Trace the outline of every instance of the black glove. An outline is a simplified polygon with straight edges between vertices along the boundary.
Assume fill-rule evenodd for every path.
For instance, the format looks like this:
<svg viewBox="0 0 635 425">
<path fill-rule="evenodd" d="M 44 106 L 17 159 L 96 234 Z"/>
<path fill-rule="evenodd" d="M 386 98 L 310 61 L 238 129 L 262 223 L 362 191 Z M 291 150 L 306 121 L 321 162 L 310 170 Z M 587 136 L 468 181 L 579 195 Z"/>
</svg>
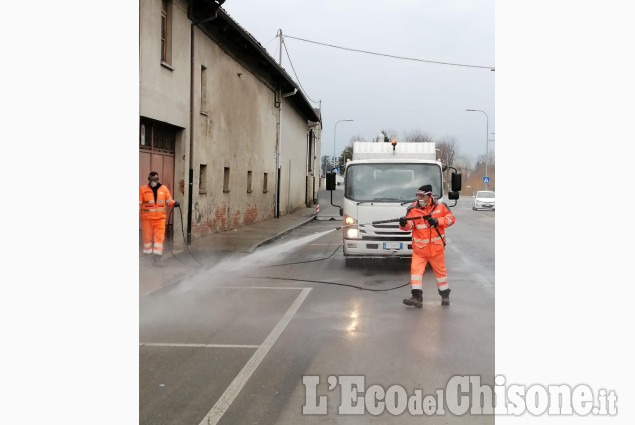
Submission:
<svg viewBox="0 0 635 425">
<path fill-rule="evenodd" d="M 174 206 L 175 207 L 180 207 L 180 205 L 179 201 L 175 201 Z"/>
<path fill-rule="evenodd" d="M 401 227 L 405 227 L 407 223 L 406 217 L 400 217 L 399 220 L 399 224 Z"/>
<path fill-rule="evenodd" d="M 428 222 L 431 226 L 436 227 L 438 224 L 438 219 L 433 217 L 432 217 L 428 219 Z"/>
</svg>

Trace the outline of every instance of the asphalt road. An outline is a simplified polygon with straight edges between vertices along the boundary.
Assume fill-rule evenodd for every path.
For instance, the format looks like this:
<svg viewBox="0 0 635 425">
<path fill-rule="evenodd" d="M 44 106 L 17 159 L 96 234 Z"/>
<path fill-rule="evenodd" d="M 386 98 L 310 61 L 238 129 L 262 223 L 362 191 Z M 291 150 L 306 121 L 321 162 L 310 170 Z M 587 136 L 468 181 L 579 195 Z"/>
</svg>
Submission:
<svg viewBox="0 0 635 425">
<path fill-rule="evenodd" d="M 373 384 L 387 391 L 403 388 L 409 397 L 420 389 L 424 397 L 445 389 L 452 377 L 459 375 L 480 376 L 481 384 L 494 385 L 494 211 L 472 211 L 469 197 L 452 209 L 458 222 L 447 231 L 446 262 L 451 290 L 451 306 L 442 308 L 431 269 L 424 274 L 424 306 L 421 310 L 403 305 L 402 299 L 409 296 L 409 262 L 373 262 L 346 269 L 341 248 L 340 220 L 318 219 L 250 255 L 231 256 L 185 283 L 140 299 L 140 424 L 308 424 L 327 423 L 350 424 L 419 423 L 423 420 L 451 424 L 494 424 L 493 415 L 455 415 L 448 411 L 435 418 L 421 418 L 416 408 L 400 412 L 399 407 L 380 409 L 376 403 L 361 403 L 362 414 L 346 414 L 354 411 L 347 380 L 364 381 L 356 397 L 367 397 Z M 307 410 L 326 414 L 303 414 L 303 407 Z M 344 285 L 352 285 L 376 291 L 362 290 Z"/>
</svg>

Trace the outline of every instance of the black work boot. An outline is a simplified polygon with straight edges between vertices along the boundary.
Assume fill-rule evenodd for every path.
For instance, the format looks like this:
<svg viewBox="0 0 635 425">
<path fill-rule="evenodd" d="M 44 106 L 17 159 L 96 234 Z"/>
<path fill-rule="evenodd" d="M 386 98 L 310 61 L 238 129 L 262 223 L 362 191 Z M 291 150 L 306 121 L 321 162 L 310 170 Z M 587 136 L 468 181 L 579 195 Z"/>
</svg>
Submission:
<svg viewBox="0 0 635 425">
<path fill-rule="evenodd" d="M 450 289 L 445 289 L 447 290 L 439 291 L 441 290 L 438 291 L 442 298 L 441 304 L 442 306 L 446 306 L 450 305 L 449 295 L 451 291 Z"/>
<path fill-rule="evenodd" d="M 410 306 L 414 306 L 417 308 L 421 308 L 423 304 L 422 303 L 423 299 L 422 298 L 422 290 L 417 289 L 413 289 L 412 291 L 411 289 L 412 297 L 412 298 L 403 300 L 403 303 Z"/>
</svg>

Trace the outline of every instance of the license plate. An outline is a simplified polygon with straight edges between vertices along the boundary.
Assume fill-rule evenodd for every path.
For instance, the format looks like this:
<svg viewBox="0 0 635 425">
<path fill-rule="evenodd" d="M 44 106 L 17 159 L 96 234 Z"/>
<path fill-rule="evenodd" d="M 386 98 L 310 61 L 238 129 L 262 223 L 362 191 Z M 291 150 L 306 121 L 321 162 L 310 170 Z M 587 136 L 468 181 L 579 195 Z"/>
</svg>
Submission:
<svg viewBox="0 0 635 425">
<path fill-rule="evenodd" d="M 483 204 L 484 207 L 490 207 L 493 205 L 491 204 Z"/>
<path fill-rule="evenodd" d="M 402 243 L 392 242 L 384 242 L 383 245 L 383 249 L 398 249 L 398 250 L 402 249 Z"/>
</svg>

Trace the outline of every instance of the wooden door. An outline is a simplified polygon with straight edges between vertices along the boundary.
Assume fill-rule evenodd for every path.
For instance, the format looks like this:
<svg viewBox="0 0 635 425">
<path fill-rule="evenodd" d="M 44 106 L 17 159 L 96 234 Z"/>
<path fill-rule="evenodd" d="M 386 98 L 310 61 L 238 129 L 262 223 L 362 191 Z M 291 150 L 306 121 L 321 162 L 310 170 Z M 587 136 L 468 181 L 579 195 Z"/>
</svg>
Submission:
<svg viewBox="0 0 635 425">
<path fill-rule="evenodd" d="M 159 179 L 160 183 L 168 188 L 173 199 L 175 195 L 174 188 L 175 146 L 177 128 L 167 124 L 147 119 L 142 117 L 140 121 L 139 154 L 139 186 L 148 184 L 148 176 L 151 171 L 155 171 L 159 173 Z M 172 248 L 173 231 L 174 213 L 170 207 L 167 207 L 167 217 L 165 239 L 165 248 Z M 139 231 L 140 249 L 142 249 L 141 232 L 141 225 L 139 221 Z"/>
</svg>

